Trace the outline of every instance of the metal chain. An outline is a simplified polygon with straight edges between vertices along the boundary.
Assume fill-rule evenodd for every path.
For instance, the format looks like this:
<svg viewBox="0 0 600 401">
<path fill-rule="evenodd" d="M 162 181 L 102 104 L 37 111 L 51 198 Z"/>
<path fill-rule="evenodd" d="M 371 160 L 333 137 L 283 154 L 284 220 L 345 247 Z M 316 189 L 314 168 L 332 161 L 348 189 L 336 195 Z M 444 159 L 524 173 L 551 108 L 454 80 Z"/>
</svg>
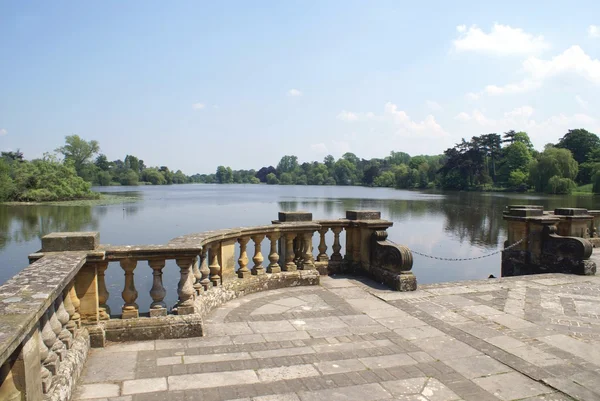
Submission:
<svg viewBox="0 0 600 401">
<path fill-rule="evenodd" d="M 412 253 L 425 257 L 438 260 L 447 261 L 467 261 L 481 259 L 489 257 L 497 254 L 503 251 L 508 250 L 519 245 L 520 244 L 531 237 L 533 233 L 530 233 L 529 235 L 503 249 L 498 250 L 491 253 L 475 257 L 463 258 L 451 258 L 439 257 L 425 254 L 411 249 Z"/>
</svg>

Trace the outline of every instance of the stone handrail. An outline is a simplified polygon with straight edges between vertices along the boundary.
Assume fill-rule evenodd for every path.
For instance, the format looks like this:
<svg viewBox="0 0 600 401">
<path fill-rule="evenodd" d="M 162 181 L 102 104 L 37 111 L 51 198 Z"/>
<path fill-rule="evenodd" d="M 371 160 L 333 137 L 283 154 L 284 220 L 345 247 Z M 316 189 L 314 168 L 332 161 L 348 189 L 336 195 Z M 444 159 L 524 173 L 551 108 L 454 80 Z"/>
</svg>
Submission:
<svg viewBox="0 0 600 401">
<path fill-rule="evenodd" d="M 28 394 L 32 400 L 41 399 L 43 393 L 48 393 L 52 383 L 52 375 L 58 379 L 54 382 L 66 383 L 70 389 L 78 377 L 77 360 L 83 358 L 89 347 L 89 340 L 80 324 L 80 311 L 88 306 L 83 305 L 77 294 L 85 293 L 85 281 L 81 280 L 76 289 L 74 279 L 81 271 L 86 261 L 86 252 L 63 252 L 50 254 L 33 263 L 0 287 L 0 360 L 2 367 L 0 375 L 0 399 L 21 400 L 20 394 Z"/>
<path fill-rule="evenodd" d="M 409 251 L 390 242 L 374 243 L 372 239 L 375 232 L 384 232 L 393 223 L 380 219 L 379 212 L 349 211 L 345 219 L 312 221 L 310 213 L 280 213 L 280 219 L 270 225 L 229 229 L 190 234 L 175 238 L 163 245 L 123 246 L 100 245 L 98 233 L 53 233 L 42 238 L 42 250 L 29 256 L 31 265 L 0 288 L 0 399 L 19 399 L 26 393 L 28 400 L 52 399 L 68 401 L 73 382 L 77 379 L 90 346 L 104 346 L 105 341 L 119 341 L 200 336 L 204 334 L 203 318 L 209 311 L 227 301 L 249 293 L 282 287 L 319 284 L 319 275 L 341 272 L 362 272 L 383 280 L 398 290 L 415 290 L 416 282 L 406 261 L 412 258 Z M 111 311 L 107 303 L 110 296 L 105 280 L 105 274 L 110 265 L 118 264 L 124 273 L 121 311 Z M 135 273 L 140 261 L 145 261 L 152 270 L 152 287 L 149 292 L 152 303 L 145 308 L 138 305 Z M 164 301 L 167 291 L 163 283 L 163 270 L 167 260 L 174 260 L 179 268 L 176 305 L 169 309 Z M 400 263 L 393 267 L 390 258 L 378 254 L 392 248 L 403 249 Z M 333 232 L 333 243 L 329 255 L 326 238 L 329 229 Z M 345 254 L 343 256 L 340 235 L 344 229 L 346 233 Z M 252 241 L 255 253 L 249 258 L 247 246 Z M 313 247 L 314 234 L 318 232 L 317 256 Z M 265 239 L 269 244 L 266 260 L 262 252 Z"/>
</svg>

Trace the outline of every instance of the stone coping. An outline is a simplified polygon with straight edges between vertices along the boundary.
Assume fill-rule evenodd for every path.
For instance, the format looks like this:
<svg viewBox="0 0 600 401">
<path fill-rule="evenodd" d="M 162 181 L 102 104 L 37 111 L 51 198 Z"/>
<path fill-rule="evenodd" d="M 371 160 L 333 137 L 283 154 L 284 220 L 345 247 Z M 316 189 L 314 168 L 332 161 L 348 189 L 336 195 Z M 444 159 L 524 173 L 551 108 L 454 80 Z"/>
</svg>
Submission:
<svg viewBox="0 0 600 401">
<path fill-rule="evenodd" d="M 73 279 L 86 261 L 86 252 L 61 252 L 59 253 L 48 253 L 41 259 L 28 266 L 0 287 L 0 365 L 4 363 L 19 346 L 25 338 L 39 321 L 48 308 Z"/>
</svg>

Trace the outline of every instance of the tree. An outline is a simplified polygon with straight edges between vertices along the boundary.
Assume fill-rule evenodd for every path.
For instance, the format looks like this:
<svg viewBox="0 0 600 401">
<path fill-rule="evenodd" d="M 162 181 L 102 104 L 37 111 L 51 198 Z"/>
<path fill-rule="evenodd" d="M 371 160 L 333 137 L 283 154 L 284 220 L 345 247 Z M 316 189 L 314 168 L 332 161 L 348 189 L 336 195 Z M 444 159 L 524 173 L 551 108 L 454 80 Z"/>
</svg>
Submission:
<svg viewBox="0 0 600 401">
<path fill-rule="evenodd" d="M 56 149 L 56 151 L 64 156 L 65 161 L 71 162 L 75 168 L 76 172 L 79 174 L 84 164 L 89 161 L 92 157 L 100 151 L 98 142 L 94 140 L 86 141 L 77 135 L 65 136 L 65 145 Z"/>
<path fill-rule="evenodd" d="M 600 138 L 594 134 L 584 129 L 575 129 L 573 130 L 569 130 L 568 133 L 563 136 L 556 145 L 557 148 L 563 148 L 571 151 L 575 160 L 579 163 L 585 163 L 588 154 L 596 149 L 600 148 Z"/>
<path fill-rule="evenodd" d="M 108 171 L 110 167 L 110 163 L 107 158 L 105 154 L 101 154 L 96 157 L 94 164 L 101 170 L 104 171 Z"/>
<path fill-rule="evenodd" d="M 286 173 L 291 173 L 295 171 L 299 167 L 298 160 L 297 156 L 286 155 L 282 157 L 276 168 L 278 174 L 281 178 L 281 174 Z"/>
<path fill-rule="evenodd" d="M 22 152 L 18 149 L 14 153 L 13 151 L 1 152 L 1 156 L 0 157 L 8 162 L 18 161 L 20 162 L 24 161 L 24 157 Z"/>
<path fill-rule="evenodd" d="M 257 173 L 256 171 L 255 177 L 259 179 L 261 183 L 262 182 L 267 182 L 267 177 L 270 173 L 274 173 L 275 175 L 276 171 L 275 169 L 272 165 L 268 167 L 262 167 Z"/>
<path fill-rule="evenodd" d="M 355 179 L 355 175 L 356 169 L 355 165 L 345 159 L 339 159 L 335 164 L 334 169 L 335 179 L 338 185 L 353 185 Z"/>
<path fill-rule="evenodd" d="M 215 174 L 216 182 L 220 184 L 233 183 L 233 173 L 231 168 L 229 167 L 222 166 L 218 166 Z"/>
<path fill-rule="evenodd" d="M 549 187 L 550 178 L 556 177 L 567 179 L 573 181 L 577 175 L 578 171 L 578 164 L 574 159 L 570 150 L 548 147 L 531 163 L 529 171 L 530 179 L 537 192 L 549 192 L 554 193 L 558 186 L 567 188 L 572 187 L 564 182 L 558 182 L 556 178 Z"/>
<path fill-rule="evenodd" d="M 335 162 L 335 158 L 331 155 L 327 155 L 324 159 L 323 163 L 327 166 L 328 169 L 332 169 L 334 166 Z"/>
<path fill-rule="evenodd" d="M 404 152 L 399 152 L 391 151 L 390 154 L 385 160 L 391 165 L 409 164 L 409 163 L 411 159 L 410 155 Z"/>
<path fill-rule="evenodd" d="M 507 182 L 511 177 L 513 172 L 519 171 L 524 174 L 528 174 L 528 170 L 532 159 L 532 156 L 525 143 L 519 141 L 515 141 L 503 149 L 503 156 L 500 163 L 499 171 L 500 181 L 503 182 Z"/>
<path fill-rule="evenodd" d="M 279 181 L 277 177 L 274 173 L 269 173 L 266 177 L 266 181 L 268 185 L 278 185 L 279 183 Z"/>
</svg>

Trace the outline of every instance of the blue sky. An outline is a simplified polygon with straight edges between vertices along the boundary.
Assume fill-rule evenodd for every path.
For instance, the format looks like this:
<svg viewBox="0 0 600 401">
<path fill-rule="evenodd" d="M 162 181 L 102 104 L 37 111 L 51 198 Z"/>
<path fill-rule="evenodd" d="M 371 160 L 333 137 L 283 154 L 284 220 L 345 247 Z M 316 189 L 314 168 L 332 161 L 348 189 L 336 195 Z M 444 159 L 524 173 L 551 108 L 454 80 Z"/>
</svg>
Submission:
<svg viewBox="0 0 600 401">
<path fill-rule="evenodd" d="M 144 159 L 147 165 L 166 165 L 189 174 L 213 172 L 220 163 L 236 169 L 275 165 L 283 154 L 296 154 L 301 161 L 322 160 L 327 153 L 338 157 L 348 150 L 363 158 L 384 157 L 392 150 L 415 154 L 439 154 L 464 137 L 512 129 L 528 131 L 537 149 L 557 140 L 570 128 L 586 128 L 600 135 L 600 1 L 555 2 L 402 1 L 181 1 L 23 2 L 0 0 L 0 150 L 19 148 L 31 159 L 63 144 L 65 135 L 77 134 L 86 139 L 96 139 L 110 160 L 132 154 Z"/>
</svg>

